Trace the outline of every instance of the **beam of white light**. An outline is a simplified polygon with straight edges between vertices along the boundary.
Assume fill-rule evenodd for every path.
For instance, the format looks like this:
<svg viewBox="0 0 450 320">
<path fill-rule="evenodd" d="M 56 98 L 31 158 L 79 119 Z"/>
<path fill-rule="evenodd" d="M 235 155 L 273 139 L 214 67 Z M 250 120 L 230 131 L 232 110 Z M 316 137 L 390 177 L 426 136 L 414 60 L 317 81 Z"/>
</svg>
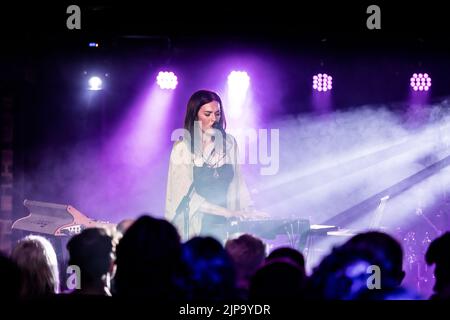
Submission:
<svg viewBox="0 0 450 320">
<path fill-rule="evenodd" d="M 424 168 L 423 159 L 430 155 L 435 157 L 445 156 L 448 151 L 448 134 L 450 127 L 448 117 L 434 123 L 428 124 L 426 128 L 409 134 L 406 130 L 397 130 L 396 132 L 401 134 L 394 143 L 385 143 L 390 147 L 382 149 L 368 145 L 367 149 L 375 149 L 376 152 L 359 157 L 353 157 L 353 152 L 360 156 L 361 151 L 357 147 L 363 148 L 367 146 L 348 146 L 349 151 L 346 156 L 344 148 L 341 158 L 331 152 L 321 155 L 319 165 L 303 166 L 314 162 L 304 162 L 296 166 L 292 166 L 290 171 L 280 179 L 270 179 L 259 191 L 259 195 L 265 204 L 261 209 L 279 215 L 303 217 L 310 218 L 317 223 L 324 221 L 398 182 L 418 172 Z M 298 154 L 303 149 L 290 148 L 290 153 Z M 327 144 L 326 135 L 315 141 L 322 141 Z M 332 150 L 335 146 L 329 143 L 328 147 Z"/>
<path fill-rule="evenodd" d="M 354 171 L 363 170 L 370 166 L 375 165 L 380 162 L 386 161 L 403 153 L 407 153 L 412 161 L 435 148 L 434 144 L 440 144 L 444 143 L 450 139 L 446 132 L 450 132 L 450 125 L 445 123 L 424 129 L 420 132 L 412 134 L 402 132 L 400 137 L 385 141 L 379 145 L 364 145 L 357 149 L 345 151 L 340 154 L 335 154 L 333 150 L 336 145 L 329 145 L 329 156 L 324 155 L 318 159 L 311 158 L 310 162 L 302 163 L 292 170 L 285 174 L 280 174 L 260 188 L 260 192 L 273 189 L 294 181 L 305 179 L 312 179 L 313 176 L 325 175 L 331 179 L 335 177 L 340 177 L 348 173 L 353 173 Z M 313 139 L 318 141 L 310 146 L 320 146 L 326 150 L 328 141 L 325 137 L 313 137 Z"/>
<path fill-rule="evenodd" d="M 409 226 L 419 220 L 423 219 L 416 213 L 417 209 L 425 209 L 435 204 L 437 200 L 443 197 L 450 186 L 450 168 L 445 168 L 415 185 L 401 194 L 394 197 L 388 201 L 382 215 L 379 228 L 382 230 L 391 231 L 400 226 L 403 230 L 407 230 Z M 366 213 L 346 227 L 356 231 L 367 231 L 368 227 L 367 220 L 371 219 L 372 213 Z M 424 227 L 428 228 L 429 226 Z"/>
<path fill-rule="evenodd" d="M 148 89 L 148 86 L 131 106 L 128 114 L 124 119 L 108 145 L 107 152 L 110 158 L 121 163 L 126 164 L 131 167 L 141 167 L 149 165 L 152 158 L 156 156 L 164 144 L 162 142 L 166 137 L 167 115 L 170 110 L 172 100 L 175 91 L 171 90 L 160 90 L 157 84 L 153 82 Z"/>
<path fill-rule="evenodd" d="M 245 71 L 232 71 L 228 77 L 228 105 L 230 117 L 235 118 L 240 116 L 243 112 L 246 106 L 246 102 L 247 94 L 250 84 L 250 78 Z"/>
</svg>

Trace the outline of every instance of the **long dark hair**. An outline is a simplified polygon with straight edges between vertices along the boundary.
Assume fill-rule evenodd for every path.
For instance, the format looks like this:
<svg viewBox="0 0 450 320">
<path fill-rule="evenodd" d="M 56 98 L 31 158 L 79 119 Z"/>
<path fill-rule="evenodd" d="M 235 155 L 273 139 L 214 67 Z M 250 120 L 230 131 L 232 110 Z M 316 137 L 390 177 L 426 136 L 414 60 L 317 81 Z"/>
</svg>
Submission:
<svg viewBox="0 0 450 320">
<path fill-rule="evenodd" d="M 204 105 L 213 101 L 219 102 L 220 107 L 220 118 L 218 124 L 222 132 L 225 132 L 226 126 L 226 120 L 222 102 L 218 94 L 212 91 L 206 90 L 199 90 L 192 94 L 187 104 L 186 113 L 184 123 L 184 128 L 189 132 L 191 139 L 191 152 L 194 152 L 194 124 L 197 119 L 198 121 L 198 113 L 200 108 Z"/>
</svg>

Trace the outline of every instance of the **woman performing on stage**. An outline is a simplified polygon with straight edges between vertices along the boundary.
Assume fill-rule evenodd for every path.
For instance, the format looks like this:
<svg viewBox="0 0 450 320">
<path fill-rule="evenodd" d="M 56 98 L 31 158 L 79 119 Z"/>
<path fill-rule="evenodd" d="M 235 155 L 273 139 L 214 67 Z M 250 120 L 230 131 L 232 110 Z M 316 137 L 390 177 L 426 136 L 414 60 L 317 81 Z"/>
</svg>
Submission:
<svg viewBox="0 0 450 320">
<path fill-rule="evenodd" d="M 223 242 L 227 237 L 227 227 L 231 219 L 264 218 L 268 216 L 264 213 L 253 210 L 250 195 L 242 176 L 238 162 L 238 148 L 235 138 L 226 133 L 226 121 L 223 107 L 220 97 L 213 91 L 201 90 L 194 93 L 188 101 L 184 124 L 185 133 L 183 139 L 174 143 L 171 153 L 167 185 L 165 217 L 177 227 L 184 240 L 196 235 L 212 236 Z M 186 225 L 184 217 L 189 217 Z"/>
</svg>

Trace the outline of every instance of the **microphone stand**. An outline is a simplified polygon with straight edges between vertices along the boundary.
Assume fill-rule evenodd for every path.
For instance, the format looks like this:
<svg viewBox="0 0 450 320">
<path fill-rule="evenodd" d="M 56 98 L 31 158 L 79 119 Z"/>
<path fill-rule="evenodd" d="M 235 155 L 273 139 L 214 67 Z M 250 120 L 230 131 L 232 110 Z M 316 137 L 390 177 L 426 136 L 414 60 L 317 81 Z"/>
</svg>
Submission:
<svg viewBox="0 0 450 320">
<path fill-rule="evenodd" d="M 183 214 L 184 224 L 184 236 L 186 241 L 188 240 L 189 234 L 189 212 L 190 210 L 189 205 L 193 189 L 194 189 L 194 184 L 193 181 L 187 193 L 182 199 L 176 210 L 176 212 L 175 216 L 172 221 L 174 221 L 182 214 Z"/>
</svg>

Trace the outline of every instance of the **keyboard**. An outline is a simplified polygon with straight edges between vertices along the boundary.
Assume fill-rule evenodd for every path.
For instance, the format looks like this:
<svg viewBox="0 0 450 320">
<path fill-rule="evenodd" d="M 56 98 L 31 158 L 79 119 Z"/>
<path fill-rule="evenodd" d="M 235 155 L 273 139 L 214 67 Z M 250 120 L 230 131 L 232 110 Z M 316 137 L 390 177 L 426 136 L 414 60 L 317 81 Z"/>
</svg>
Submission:
<svg viewBox="0 0 450 320">
<path fill-rule="evenodd" d="M 309 220 L 305 219 L 268 219 L 266 220 L 233 220 L 229 222 L 228 229 L 229 234 L 249 233 L 261 238 L 268 239 L 274 239 L 276 236 L 281 235 L 302 236 L 308 233 L 310 229 L 310 225 Z"/>
</svg>

